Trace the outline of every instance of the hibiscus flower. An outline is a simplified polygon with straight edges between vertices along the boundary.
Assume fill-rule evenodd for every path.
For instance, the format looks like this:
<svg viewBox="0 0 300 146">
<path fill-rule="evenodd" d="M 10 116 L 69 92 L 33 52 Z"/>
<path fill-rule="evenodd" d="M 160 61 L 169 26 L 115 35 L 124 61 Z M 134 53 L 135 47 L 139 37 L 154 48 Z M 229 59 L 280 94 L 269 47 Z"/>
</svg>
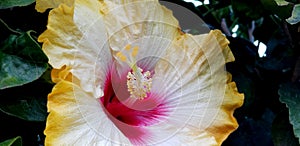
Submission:
<svg viewBox="0 0 300 146">
<path fill-rule="evenodd" d="M 100 1 L 94 0 L 76 0 L 72 3 L 62 4 L 50 11 L 48 21 L 47 30 L 39 36 L 38 41 L 43 43 L 42 49 L 48 57 L 53 68 L 51 78 L 56 84 L 48 97 L 48 115 L 45 132 L 46 137 L 45 144 L 50 145 L 206 145 L 220 145 L 238 125 L 233 115 L 234 110 L 243 104 L 243 95 L 238 93 L 235 83 L 231 81 L 231 75 L 225 71 L 225 63 L 235 60 L 228 46 L 228 41 L 220 31 L 214 30 L 207 33 L 195 36 L 182 32 L 177 21 L 170 10 L 163 6 L 156 0 L 147 0 L 143 1 L 125 0 Z M 44 11 L 46 6 L 40 9 L 37 5 L 37 10 Z M 39 5 L 43 5 L 44 1 L 40 0 Z M 55 3 L 54 8 L 59 4 Z"/>
</svg>

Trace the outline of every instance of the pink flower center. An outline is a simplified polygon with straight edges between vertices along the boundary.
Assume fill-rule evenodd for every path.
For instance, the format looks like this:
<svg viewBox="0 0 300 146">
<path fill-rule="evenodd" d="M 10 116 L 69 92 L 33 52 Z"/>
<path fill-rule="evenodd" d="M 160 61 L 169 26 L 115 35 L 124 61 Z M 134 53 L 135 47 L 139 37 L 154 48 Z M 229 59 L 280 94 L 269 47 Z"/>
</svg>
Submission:
<svg viewBox="0 0 300 146">
<path fill-rule="evenodd" d="M 122 103 L 120 99 L 123 101 L 129 98 L 130 94 L 126 90 L 126 88 L 119 88 L 118 90 L 114 89 L 111 79 L 111 74 L 110 72 L 108 76 L 107 76 L 104 88 L 104 95 L 100 99 L 106 111 L 110 118 L 114 118 L 120 121 L 129 125 L 136 126 L 146 126 L 154 124 L 158 122 L 163 119 L 167 114 L 168 110 L 166 105 L 167 104 L 158 99 L 162 99 L 161 95 L 156 94 L 151 92 L 147 94 L 146 98 L 142 100 L 136 99 L 131 107 Z M 118 85 L 122 86 L 122 84 L 126 84 L 126 80 L 127 80 L 126 76 L 122 76 L 120 80 Z M 117 97 L 122 96 L 124 97 Z"/>
</svg>

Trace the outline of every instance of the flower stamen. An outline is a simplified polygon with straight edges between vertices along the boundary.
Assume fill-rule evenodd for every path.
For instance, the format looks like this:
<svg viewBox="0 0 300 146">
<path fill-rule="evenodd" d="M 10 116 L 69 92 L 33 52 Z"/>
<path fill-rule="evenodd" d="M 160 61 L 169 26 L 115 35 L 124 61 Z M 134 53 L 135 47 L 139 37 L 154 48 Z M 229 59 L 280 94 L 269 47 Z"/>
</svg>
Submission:
<svg viewBox="0 0 300 146">
<path fill-rule="evenodd" d="M 143 71 L 142 69 L 138 67 L 137 71 L 132 72 L 128 72 L 127 79 L 127 85 L 129 93 L 131 98 L 140 99 L 140 100 L 145 98 L 147 97 L 147 93 L 150 93 L 151 88 L 152 84 L 152 80 L 150 76 L 151 76 L 150 72 L 148 71 L 143 73 Z"/>
<path fill-rule="evenodd" d="M 128 57 L 123 53 L 121 51 L 116 54 L 116 55 L 122 62 L 126 62 L 130 67 L 132 70 L 133 71 L 129 71 L 127 75 L 127 87 L 130 94 L 130 97 L 135 99 L 139 99 L 141 100 L 147 97 L 147 94 L 150 93 L 151 88 L 152 84 L 152 80 L 150 71 L 148 71 L 144 72 L 141 68 L 137 66 L 135 59 L 138 53 L 139 49 L 138 45 L 132 48 L 131 49 L 131 45 L 126 45 L 125 48 L 126 51 L 129 56 Z"/>
</svg>

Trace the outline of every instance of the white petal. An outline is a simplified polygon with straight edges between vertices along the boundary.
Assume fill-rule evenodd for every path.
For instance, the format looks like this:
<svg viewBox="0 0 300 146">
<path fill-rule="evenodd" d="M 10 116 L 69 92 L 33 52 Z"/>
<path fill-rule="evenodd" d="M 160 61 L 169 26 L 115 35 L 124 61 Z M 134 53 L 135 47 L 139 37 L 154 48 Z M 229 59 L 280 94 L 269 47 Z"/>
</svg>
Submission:
<svg viewBox="0 0 300 146">
<path fill-rule="evenodd" d="M 74 80 L 75 83 L 81 86 L 86 91 L 93 94 L 95 98 L 102 96 L 102 91 L 101 91 L 104 80 L 108 70 L 109 63 L 112 62 L 112 58 L 108 44 L 107 36 L 105 30 L 103 21 L 98 12 L 100 11 L 99 2 L 79 0 L 75 2 L 75 7 L 69 7 L 63 4 L 50 12 L 47 29 L 44 33 L 40 35 L 38 40 L 43 43 L 43 50 L 49 58 L 49 63 L 56 69 L 61 69 L 65 64 L 78 80 Z"/>
<path fill-rule="evenodd" d="M 87 91 L 92 93 L 96 93 L 95 97 L 98 98 L 104 95 L 99 91 L 103 91 L 103 86 L 107 75 L 109 70 L 109 67 L 112 63 L 112 56 L 109 47 L 108 43 L 108 39 L 104 25 L 103 17 L 98 13 L 100 10 L 100 3 L 95 0 L 88 1 L 84 0 L 75 0 L 74 18 L 74 22 L 78 28 L 83 34 L 82 38 L 78 42 L 77 50 L 79 50 L 75 55 L 74 60 L 75 58 L 73 73 L 76 77 L 80 78 L 81 82 L 81 86 Z"/>
<path fill-rule="evenodd" d="M 175 38 L 180 34 L 178 23 L 178 21 L 172 16 L 172 12 L 159 4 L 157 0 L 148 0 L 146 1 L 124 1 L 120 4 L 108 1 L 103 4 L 102 13 L 103 14 L 110 42 L 110 46 L 114 51 L 118 51 L 122 50 L 125 46 L 145 37 L 155 37 L 159 44 L 158 38 L 166 39 L 171 41 Z M 142 49 L 152 50 L 156 49 L 149 45 L 145 48 L 144 46 Z M 147 11 L 145 14 L 145 9 Z"/>
<path fill-rule="evenodd" d="M 98 99 L 93 98 L 92 95 L 85 92 L 81 88 L 74 84 L 70 82 L 64 81 L 60 81 L 54 88 L 48 99 L 48 108 L 50 113 L 48 117 L 47 122 L 45 133 L 47 135 L 46 140 L 46 144 L 55 145 L 99 145 L 103 144 L 107 145 L 122 144 L 130 144 L 129 140 L 123 134 L 107 116 L 104 111 Z"/>
<path fill-rule="evenodd" d="M 181 128 L 186 126 L 191 127 L 195 127 L 202 131 L 209 129 L 207 133 L 215 137 L 218 144 L 220 144 L 231 132 L 237 128 L 237 123 L 232 114 L 235 108 L 241 106 L 243 98 L 243 95 L 237 93 L 233 86 L 228 79 L 228 75 L 225 69 L 225 63 L 234 59 L 228 47 L 228 42 L 225 37 L 218 31 L 213 31 L 208 34 L 196 36 L 184 35 L 179 39 L 175 41 L 173 46 L 166 50 L 167 52 L 163 59 L 158 62 L 155 71 L 155 75 L 153 78 L 153 86 L 159 86 L 157 87 L 153 87 L 154 92 L 158 91 L 166 95 L 166 100 L 173 109 L 172 114 L 169 116 L 177 127 Z M 224 128 L 223 132 L 215 129 L 218 127 Z"/>
</svg>

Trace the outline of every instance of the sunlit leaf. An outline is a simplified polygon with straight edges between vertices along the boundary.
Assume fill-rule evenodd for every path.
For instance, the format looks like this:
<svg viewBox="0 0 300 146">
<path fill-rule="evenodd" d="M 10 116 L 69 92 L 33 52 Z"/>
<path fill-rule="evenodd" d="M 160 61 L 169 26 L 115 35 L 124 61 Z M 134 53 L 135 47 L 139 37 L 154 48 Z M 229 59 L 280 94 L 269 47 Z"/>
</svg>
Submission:
<svg viewBox="0 0 300 146">
<path fill-rule="evenodd" d="M 3 89 L 16 86 L 22 85 L 33 81 L 39 78 L 45 70 L 46 70 L 47 66 L 46 64 L 40 64 L 28 61 L 17 56 L 13 55 L 5 54 L 0 52 L 0 89 Z"/>
<path fill-rule="evenodd" d="M 0 47 L 0 89 L 10 88 L 11 87 L 23 85 L 27 83 L 31 82 L 39 78 L 46 70 L 48 66 L 47 63 L 47 58 L 42 51 L 40 47 L 32 37 L 30 33 L 32 32 L 29 31 L 20 35 L 11 35 L 4 41 Z"/>
<path fill-rule="evenodd" d="M 0 142 L 0 146 L 22 146 L 22 138 L 19 136 L 11 139 L 5 140 L 7 141 Z"/>
<path fill-rule="evenodd" d="M 0 9 L 11 8 L 11 7 L 22 6 L 26 6 L 31 4 L 35 2 L 35 0 L 1 0 L 0 3 Z"/>
<path fill-rule="evenodd" d="M 300 84 L 298 83 L 285 83 L 280 86 L 279 93 L 280 97 L 280 101 L 286 104 L 286 105 L 289 109 L 289 118 L 290 122 L 293 126 L 293 130 L 296 137 L 298 137 L 299 144 L 300 142 L 300 105 Z"/>
<path fill-rule="evenodd" d="M 300 4 L 296 4 L 293 9 L 291 17 L 290 17 L 287 19 L 285 20 L 289 23 L 292 24 L 292 25 L 297 23 L 300 22 Z"/>
<path fill-rule="evenodd" d="M 290 3 L 284 0 L 276 0 L 274 1 L 278 4 L 277 5 L 281 6 L 288 5 Z"/>
</svg>

